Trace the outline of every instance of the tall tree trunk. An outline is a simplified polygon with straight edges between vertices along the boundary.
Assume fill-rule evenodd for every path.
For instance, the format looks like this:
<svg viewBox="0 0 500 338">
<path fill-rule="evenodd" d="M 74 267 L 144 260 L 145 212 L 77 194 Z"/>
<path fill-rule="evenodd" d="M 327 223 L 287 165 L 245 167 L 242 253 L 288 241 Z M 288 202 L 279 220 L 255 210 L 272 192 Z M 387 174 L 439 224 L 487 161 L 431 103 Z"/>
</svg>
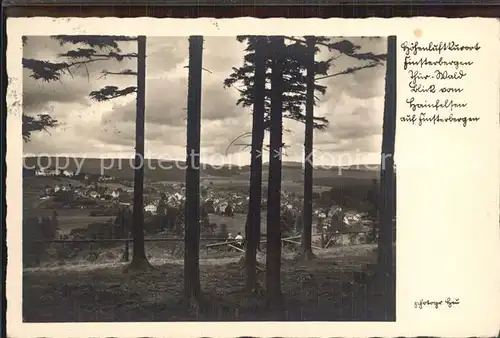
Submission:
<svg viewBox="0 0 500 338">
<path fill-rule="evenodd" d="M 202 80 L 202 60 L 203 40 L 203 36 L 191 36 L 189 39 L 189 66 L 188 89 L 187 122 L 187 140 L 186 173 L 185 228 L 184 282 L 184 292 L 186 299 L 196 299 L 200 296 L 201 290 L 200 284 L 199 261 L 200 223 L 200 145 L 201 123 L 201 102 Z"/>
<path fill-rule="evenodd" d="M 260 240 L 260 232 L 261 218 L 260 214 L 261 208 L 262 180 L 262 152 L 264 133 L 265 90 L 265 85 L 266 81 L 265 74 L 266 70 L 265 65 L 265 44 L 264 37 L 258 37 L 256 43 L 255 58 L 256 56 L 255 71 L 254 97 L 251 154 L 251 163 L 250 167 L 251 175 L 250 180 L 249 203 L 248 219 L 246 224 L 245 233 L 247 241 L 245 255 L 246 287 L 247 291 L 253 291 L 257 288 L 256 271 L 256 253 Z"/>
<path fill-rule="evenodd" d="M 284 43 L 284 38 L 281 36 L 272 38 L 271 48 L 273 53 L 272 58 L 271 99 L 271 117 L 269 161 L 267 214 L 267 294 L 268 305 L 274 310 L 280 310 L 282 303 L 280 270 L 281 262 L 281 223 L 280 225 L 282 162 L 281 158 L 283 149 L 282 138 L 282 126 L 283 78 L 283 66 L 282 62 L 285 48 Z"/>
<path fill-rule="evenodd" d="M 145 111 L 145 89 L 146 67 L 146 36 L 138 36 L 137 92 L 136 105 L 136 147 L 134 177 L 133 223 L 132 227 L 133 241 L 133 255 L 132 260 L 127 269 L 139 270 L 151 267 L 146 257 L 144 239 L 144 203 L 143 199 L 144 183 L 144 165 Z"/>
<path fill-rule="evenodd" d="M 394 257 L 393 241 L 394 243 L 393 220 L 395 213 L 395 187 L 394 164 L 396 113 L 396 51 L 396 36 L 388 36 L 388 46 L 386 75 L 385 98 L 381 163 L 380 194 L 380 214 L 378 254 L 378 263 L 382 278 L 381 285 L 383 285 L 386 292 L 394 293 L 394 275 L 393 271 Z"/>
<path fill-rule="evenodd" d="M 315 36 L 306 36 L 307 46 L 306 56 L 307 68 L 307 81 L 306 104 L 305 129 L 304 154 L 304 186 L 303 217 L 303 238 L 302 242 L 304 259 L 314 258 L 312 251 L 312 233 L 313 195 L 313 128 L 314 106 L 314 87 L 315 83 L 314 79 L 315 71 Z"/>
</svg>

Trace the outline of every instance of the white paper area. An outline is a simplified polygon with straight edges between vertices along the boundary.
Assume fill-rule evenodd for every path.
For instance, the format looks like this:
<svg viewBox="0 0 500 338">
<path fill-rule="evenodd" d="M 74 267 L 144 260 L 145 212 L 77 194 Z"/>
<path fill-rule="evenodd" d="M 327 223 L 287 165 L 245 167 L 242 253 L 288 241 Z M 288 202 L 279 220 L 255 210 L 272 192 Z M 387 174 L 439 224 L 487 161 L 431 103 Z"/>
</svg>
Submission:
<svg viewBox="0 0 500 338">
<path fill-rule="evenodd" d="M 217 20 L 209 19 L 140 19 L 96 18 L 89 19 L 15 18 L 7 21 L 8 46 L 7 69 L 9 80 L 7 103 L 9 108 L 7 122 L 7 234 L 8 256 L 7 279 L 7 332 L 10 337 L 145 337 L 196 337 L 279 336 L 283 337 L 380 336 L 430 336 L 455 337 L 496 335 L 500 327 L 500 315 L 499 147 L 499 22 L 494 19 L 469 18 L 465 19 L 414 18 L 410 19 L 270 19 L 262 20 L 249 18 Z M 22 98 L 22 35 L 88 34 L 166 36 L 203 35 L 207 36 L 268 35 L 383 36 L 398 35 L 398 118 L 396 133 L 397 205 L 397 321 L 385 323 L 348 323 L 303 322 L 275 323 L 110 323 L 22 324 L 21 216 L 22 212 L 22 155 L 21 120 Z M 399 118 L 409 113 L 405 100 L 413 95 L 417 101 L 431 98 L 422 94 L 412 95 L 408 86 L 409 76 L 403 69 L 404 52 L 400 47 L 405 40 L 426 43 L 452 40 L 460 44 L 480 44 L 481 50 L 457 54 L 456 59 L 468 59 L 475 62 L 468 70 L 468 79 L 460 82 L 464 90 L 459 100 L 468 102 L 467 108 L 460 110 L 460 115 L 479 116 L 480 120 L 464 128 L 457 124 L 419 127 L 400 122 Z M 460 305 L 453 307 L 415 309 L 414 302 L 422 299 L 444 299 L 448 297 L 460 298 Z M 414 35 L 417 28 L 422 35 L 418 38 Z M 430 58 L 432 53 L 420 53 Z"/>
</svg>

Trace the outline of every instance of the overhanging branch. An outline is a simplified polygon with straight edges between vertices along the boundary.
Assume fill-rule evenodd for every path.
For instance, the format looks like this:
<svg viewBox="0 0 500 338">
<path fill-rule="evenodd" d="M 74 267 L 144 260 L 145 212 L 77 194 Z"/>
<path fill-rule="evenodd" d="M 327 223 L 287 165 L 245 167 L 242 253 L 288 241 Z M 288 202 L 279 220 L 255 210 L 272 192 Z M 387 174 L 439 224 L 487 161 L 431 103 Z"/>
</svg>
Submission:
<svg viewBox="0 0 500 338">
<path fill-rule="evenodd" d="M 315 78 L 315 81 L 330 78 L 341 75 L 349 74 L 362 69 L 372 68 L 377 66 L 380 65 L 380 62 L 374 62 L 372 63 L 367 65 L 349 68 L 346 69 L 346 70 L 333 74 L 325 76 Z"/>
<path fill-rule="evenodd" d="M 212 71 L 209 70 L 205 68 L 202 68 L 202 70 L 208 72 L 208 73 L 213 74 Z M 188 69 L 189 67 L 190 66 L 185 66 L 182 68 Z"/>
<path fill-rule="evenodd" d="M 355 51 L 360 49 L 361 46 L 355 45 L 351 42 L 347 40 L 343 40 L 338 42 L 332 43 L 327 43 L 319 41 L 316 41 L 315 45 L 320 45 L 326 47 L 330 50 L 336 50 L 340 53 L 352 58 L 359 60 L 381 61 L 386 59 L 387 54 L 378 54 L 368 53 L 356 54 Z M 305 40 L 287 36 L 284 38 L 299 43 L 306 44 Z"/>
<path fill-rule="evenodd" d="M 97 79 L 105 78 L 109 75 L 124 75 L 133 76 L 137 76 L 138 74 L 137 72 L 130 69 L 127 69 L 119 72 L 115 72 L 104 70 L 102 71 L 102 75 Z"/>
<path fill-rule="evenodd" d="M 123 89 L 119 89 L 118 87 L 114 86 L 107 86 L 97 91 L 93 91 L 89 94 L 92 100 L 100 102 L 111 100 L 116 98 L 125 96 L 129 94 L 137 92 L 137 88 L 134 86 L 127 87 Z"/>
</svg>

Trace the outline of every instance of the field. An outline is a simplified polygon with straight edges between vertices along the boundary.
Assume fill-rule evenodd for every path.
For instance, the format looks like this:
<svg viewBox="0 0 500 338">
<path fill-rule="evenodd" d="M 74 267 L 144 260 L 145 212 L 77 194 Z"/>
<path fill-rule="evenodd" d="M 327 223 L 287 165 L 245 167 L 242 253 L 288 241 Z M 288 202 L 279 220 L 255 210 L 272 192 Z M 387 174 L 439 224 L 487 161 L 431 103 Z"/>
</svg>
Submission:
<svg viewBox="0 0 500 338">
<path fill-rule="evenodd" d="M 79 210 L 67 210 L 69 211 L 67 215 L 61 215 L 60 209 L 58 218 L 59 222 L 59 228 L 60 234 L 69 233 L 72 229 L 81 228 L 86 228 L 89 224 L 94 222 L 105 223 L 110 219 L 114 219 L 114 217 L 108 216 L 89 216 L 90 210 L 82 210 L 82 212 Z M 70 213 L 74 213 L 71 215 Z"/>
<path fill-rule="evenodd" d="M 211 223 L 215 223 L 218 225 L 222 224 L 226 224 L 228 231 L 234 235 L 238 232 L 244 233 L 245 224 L 246 220 L 246 214 L 236 214 L 232 217 L 223 216 L 215 214 L 210 214 L 209 219 Z M 265 233 L 266 225 L 266 213 L 261 213 L 261 228 Z"/>
<path fill-rule="evenodd" d="M 62 233 L 69 233 L 72 229 L 79 228 L 86 228 L 90 223 L 97 222 L 105 222 L 112 218 L 111 216 L 88 216 L 92 209 L 60 209 L 57 210 L 58 214 L 59 228 Z M 243 232 L 245 224 L 246 216 L 245 214 L 236 214 L 232 217 L 223 216 L 214 214 L 209 215 L 210 222 L 215 223 L 219 225 L 223 223 L 227 225 L 228 231 L 234 234 L 240 231 Z M 264 232 L 266 228 L 266 214 L 262 212 L 261 225 Z"/>
<path fill-rule="evenodd" d="M 23 271 L 23 310 L 24 322 L 60 322 L 153 321 L 197 321 L 270 320 L 261 292 L 250 297 L 243 292 L 244 273 L 238 257 L 224 258 L 200 261 L 201 281 L 205 301 L 195 310 L 182 307 L 181 303 L 183 273 L 182 260 L 166 260 L 154 262 L 156 269 L 146 274 L 123 274 L 123 264 L 112 264 L 30 269 Z M 374 246 L 364 246 L 338 248 L 316 253 L 319 258 L 314 261 L 304 262 L 285 257 L 282 266 L 282 286 L 285 302 L 285 310 L 276 320 L 294 320 L 336 321 L 355 320 L 359 321 L 382 320 L 394 320 L 394 291 L 382 295 L 376 292 L 367 265 L 375 262 Z M 259 285 L 265 285 L 265 273 L 258 273 Z M 259 260 L 262 264 L 266 257 L 260 256 Z"/>
<path fill-rule="evenodd" d="M 99 182 L 99 186 L 100 186 L 112 189 L 125 189 L 130 188 L 120 183 L 110 182 Z"/>
<path fill-rule="evenodd" d="M 202 184 L 209 185 L 215 188 L 231 189 L 232 188 L 249 188 L 249 181 L 247 180 L 226 178 L 219 178 L 215 179 L 202 179 Z M 288 192 L 297 193 L 303 193 L 304 186 L 302 182 L 284 181 L 281 188 Z M 354 179 L 342 178 L 342 182 L 338 178 L 337 182 L 331 182 L 329 183 L 341 184 L 345 184 L 350 186 L 355 185 L 362 185 L 367 183 L 367 181 L 362 179 Z M 328 182 L 324 181 L 325 185 L 315 185 L 313 188 L 315 192 L 320 192 L 329 190 L 332 187 L 325 184 Z M 263 179 L 262 186 L 267 188 L 267 181 Z"/>
</svg>

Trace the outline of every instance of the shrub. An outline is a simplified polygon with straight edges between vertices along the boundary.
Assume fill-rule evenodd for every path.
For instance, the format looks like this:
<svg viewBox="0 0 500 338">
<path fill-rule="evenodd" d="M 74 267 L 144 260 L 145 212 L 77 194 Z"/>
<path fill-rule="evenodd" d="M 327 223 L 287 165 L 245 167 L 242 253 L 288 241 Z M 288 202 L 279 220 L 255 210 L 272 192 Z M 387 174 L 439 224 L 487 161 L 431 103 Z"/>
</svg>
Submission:
<svg viewBox="0 0 500 338">
<path fill-rule="evenodd" d="M 40 264 L 42 259 L 47 256 L 47 250 L 50 246 L 49 243 L 42 242 L 52 240 L 56 237 L 57 231 L 57 223 L 49 218 L 45 217 L 40 218 L 36 217 L 29 217 L 23 221 L 23 265 L 27 266 L 36 266 Z"/>
</svg>

